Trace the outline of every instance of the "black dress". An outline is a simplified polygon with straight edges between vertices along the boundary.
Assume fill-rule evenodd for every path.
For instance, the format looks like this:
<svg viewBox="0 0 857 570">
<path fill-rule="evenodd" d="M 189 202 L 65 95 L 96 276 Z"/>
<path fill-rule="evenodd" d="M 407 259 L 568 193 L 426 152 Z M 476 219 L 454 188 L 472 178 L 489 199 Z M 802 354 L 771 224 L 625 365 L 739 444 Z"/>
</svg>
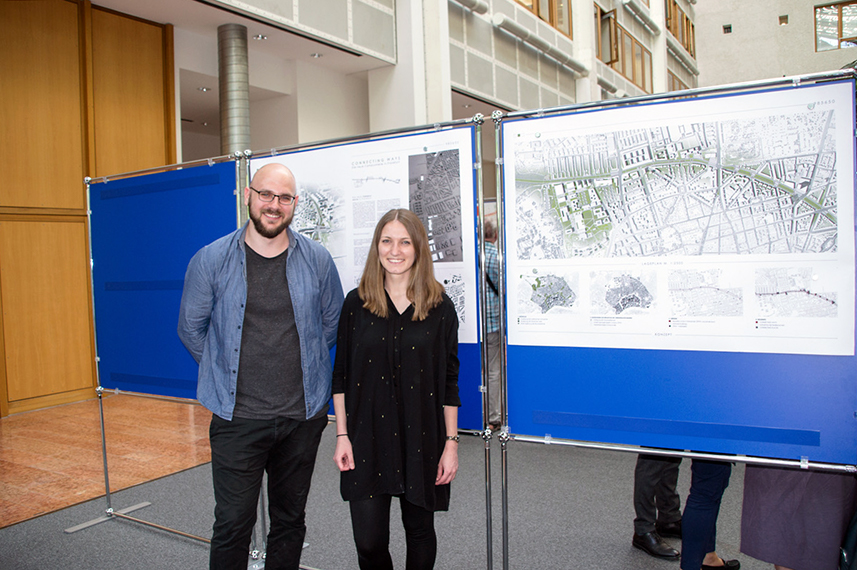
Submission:
<svg viewBox="0 0 857 570">
<path fill-rule="evenodd" d="M 352 445 L 355 469 L 341 473 L 341 495 L 347 501 L 366 499 L 380 494 L 403 495 L 410 502 L 431 511 L 448 510 L 450 485 L 435 486 L 437 467 L 446 442 L 446 433 L 443 406 L 459 406 L 457 341 L 458 323 L 456 310 L 451 300 L 444 294 L 441 304 L 431 310 L 424 321 L 412 321 L 414 309 L 412 304 L 400 315 L 387 295 L 389 318 L 383 319 L 366 310 L 355 288 L 346 296 L 340 318 L 333 375 L 333 394 L 344 393 L 348 433 Z"/>
</svg>

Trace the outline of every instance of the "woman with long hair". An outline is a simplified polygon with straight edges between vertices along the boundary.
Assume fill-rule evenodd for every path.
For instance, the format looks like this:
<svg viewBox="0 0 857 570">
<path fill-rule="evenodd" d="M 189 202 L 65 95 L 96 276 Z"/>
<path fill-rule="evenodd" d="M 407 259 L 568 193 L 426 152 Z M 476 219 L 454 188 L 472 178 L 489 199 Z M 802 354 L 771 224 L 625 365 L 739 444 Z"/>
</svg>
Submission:
<svg viewBox="0 0 857 570">
<path fill-rule="evenodd" d="M 399 498 L 407 547 L 407 570 L 432 569 L 438 544 L 434 528 L 434 512 L 448 510 L 451 484 L 458 470 L 458 368 L 457 343 L 458 321 L 455 307 L 434 275 L 427 234 L 419 218 L 407 209 L 396 209 L 386 213 L 378 222 L 359 287 L 348 294 L 340 318 L 333 376 L 333 396 L 337 433 L 334 460 L 341 472 L 341 495 L 350 505 L 353 532 L 360 569 L 393 569 L 389 548 L 390 506 L 393 497 Z"/>
</svg>

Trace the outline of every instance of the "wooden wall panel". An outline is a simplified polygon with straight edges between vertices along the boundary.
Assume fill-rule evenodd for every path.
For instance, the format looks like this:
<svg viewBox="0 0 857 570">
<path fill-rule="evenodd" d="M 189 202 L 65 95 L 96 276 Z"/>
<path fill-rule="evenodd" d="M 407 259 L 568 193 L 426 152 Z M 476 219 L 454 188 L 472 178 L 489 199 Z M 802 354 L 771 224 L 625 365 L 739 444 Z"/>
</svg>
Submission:
<svg viewBox="0 0 857 570">
<path fill-rule="evenodd" d="M 84 178 L 84 149 L 81 59 L 81 44 L 79 38 L 80 9 L 77 3 L 62 1 L 21 1 L 0 1 L 0 132 L 0 171 L 4 175 L 3 190 L 0 194 L 0 207 L 59 208 L 83 209 L 85 205 Z"/>
<path fill-rule="evenodd" d="M 0 297 L 2 301 L 5 351 L 6 389 L 10 407 L 27 399 L 94 388 L 93 354 L 91 336 L 91 300 L 86 223 L 72 219 L 60 221 L 46 217 L 40 220 L 0 220 Z"/>
<path fill-rule="evenodd" d="M 168 152 L 167 137 L 170 136 L 168 123 L 172 101 L 166 98 L 165 49 L 165 27 L 102 10 L 92 9 L 92 45 L 96 172 L 94 176 L 103 176 L 165 165 L 174 161 Z"/>
</svg>

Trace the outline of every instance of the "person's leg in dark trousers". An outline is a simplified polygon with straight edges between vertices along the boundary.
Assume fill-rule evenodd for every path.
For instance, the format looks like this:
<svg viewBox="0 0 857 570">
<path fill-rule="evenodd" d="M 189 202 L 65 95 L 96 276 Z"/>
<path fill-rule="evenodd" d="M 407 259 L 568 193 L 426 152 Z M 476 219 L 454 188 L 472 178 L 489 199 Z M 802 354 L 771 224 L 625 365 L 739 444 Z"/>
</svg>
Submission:
<svg viewBox="0 0 857 570">
<path fill-rule="evenodd" d="M 238 419 L 226 421 L 213 414 L 210 429 L 210 436 L 212 475 L 216 505 L 210 552 L 210 569 L 215 570 L 247 569 L 251 533 L 255 524 L 259 492 L 268 455 L 273 439 L 273 422 Z"/>
<path fill-rule="evenodd" d="M 403 526 L 405 530 L 407 550 L 406 563 L 406 570 L 431 570 L 434 566 L 437 550 L 437 540 L 434 525 L 434 512 L 408 502 L 403 496 L 400 500 Z"/>
<path fill-rule="evenodd" d="M 660 532 L 662 527 L 681 521 L 681 505 L 680 496 L 676 491 L 681 457 L 662 457 L 657 458 L 662 464 L 661 475 L 654 491 L 654 496 L 657 513 L 656 529 Z"/>
<path fill-rule="evenodd" d="M 368 499 L 349 502 L 354 540 L 357 551 L 359 568 L 363 570 L 393 570 L 393 564 L 389 551 L 391 495 L 379 495 Z"/>
<path fill-rule="evenodd" d="M 656 522 L 660 524 L 674 523 L 681 519 L 680 500 L 676 490 L 679 471 L 680 457 L 673 457 L 641 454 L 638 457 L 635 469 L 634 486 L 634 505 L 636 516 L 634 523 L 635 534 L 641 535 L 656 530 Z"/>
<path fill-rule="evenodd" d="M 270 527 L 267 542 L 265 566 L 266 570 L 298 570 L 304 540 L 306 533 L 305 510 L 320 439 L 327 422 L 327 416 L 308 421 L 277 419 L 275 425 L 275 445 L 269 455 L 267 466 Z"/>
<path fill-rule="evenodd" d="M 691 485 L 682 520 L 683 530 L 681 561 L 680 566 L 681 570 L 700 570 L 704 558 L 707 553 L 715 551 L 716 535 L 716 525 L 723 493 L 728 486 L 731 470 L 731 463 L 725 462 L 694 459 L 691 466 L 692 474 Z"/>
</svg>

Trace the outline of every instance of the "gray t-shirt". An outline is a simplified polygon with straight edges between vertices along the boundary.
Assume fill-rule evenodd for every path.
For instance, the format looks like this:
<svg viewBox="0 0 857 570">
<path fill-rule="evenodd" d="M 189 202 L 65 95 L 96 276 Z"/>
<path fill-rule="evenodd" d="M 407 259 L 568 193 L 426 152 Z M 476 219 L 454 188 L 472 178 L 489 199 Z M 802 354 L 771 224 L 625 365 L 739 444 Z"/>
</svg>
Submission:
<svg viewBox="0 0 857 570">
<path fill-rule="evenodd" d="M 286 268 L 288 250 L 273 258 L 264 258 L 245 244 L 246 258 L 247 297 L 242 332 L 234 416 L 249 419 L 271 419 L 284 417 L 299 420 L 307 419 L 303 384 L 299 338 L 287 281 Z"/>
</svg>

